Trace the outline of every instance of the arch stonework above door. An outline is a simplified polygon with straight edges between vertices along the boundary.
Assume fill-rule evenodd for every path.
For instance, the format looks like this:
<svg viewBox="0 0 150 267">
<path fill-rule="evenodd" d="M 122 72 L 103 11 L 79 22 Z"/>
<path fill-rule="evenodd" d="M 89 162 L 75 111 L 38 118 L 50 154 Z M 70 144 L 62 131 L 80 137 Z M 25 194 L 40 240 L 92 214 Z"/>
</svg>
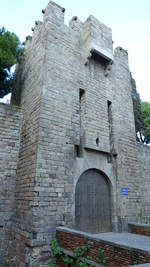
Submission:
<svg viewBox="0 0 150 267">
<path fill-rule="evenodd" d="M 111 215 L 110 192 L 110 185 L 107 178 L 99 171 L 95 169 L 91 169 L 84 172 L 79 178 L 78 182 L 76 186 L 75 197 L 75 224 L 77 229 L 83 231 L 93 233 L 103 232 L 107 232 L 111 231 Z"/>
</svg>

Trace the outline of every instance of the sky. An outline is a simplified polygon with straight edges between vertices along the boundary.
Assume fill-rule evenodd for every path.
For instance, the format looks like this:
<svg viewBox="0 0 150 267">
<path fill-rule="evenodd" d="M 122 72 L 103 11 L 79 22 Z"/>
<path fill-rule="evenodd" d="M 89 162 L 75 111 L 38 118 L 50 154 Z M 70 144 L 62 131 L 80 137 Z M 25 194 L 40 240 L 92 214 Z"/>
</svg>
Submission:
<svg viewBox="0 0 150 267">
<path fill-rule="evenodd" d="M 112 28 L 112 34 L 114 43 L 114 47 L 121 46 L 128 51 L 129 57 L 129 66 L 137 85 L 137 89 L 140 95 L 142 101 L 146 101 L 150 102 L 150 25 L 150 0 L 78 0 L 55 0 L 55 2 L 66 9 L 65 14 L 65 24 L 68 24 L 69 20 L 74 16 L 78 16 L 79 20 L 85 21 L 87 17 L 91 14 L 108 26 Z M 22 42 L 24 41 L 27 35 L 32 35 L 31 28 L 33 27 L 36 20 L 42 20 L 42 16 L 41 10 L 45 8 L 49 1 L 50 0 L 0 0 L 0 28 L 4 26 L 8 31 L 15 32 Z"/>
</svg>

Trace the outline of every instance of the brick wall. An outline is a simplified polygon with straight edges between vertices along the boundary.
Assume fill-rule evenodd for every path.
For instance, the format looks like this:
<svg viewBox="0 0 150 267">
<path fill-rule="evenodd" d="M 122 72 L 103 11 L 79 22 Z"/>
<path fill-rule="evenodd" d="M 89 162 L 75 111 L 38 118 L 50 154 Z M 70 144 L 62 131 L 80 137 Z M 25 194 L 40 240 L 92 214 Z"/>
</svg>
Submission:
<svg viewBox="0 0 150 267">
<path fill-rule="evenodd" d="M 88 244 L 86 243 L 90 241 L 91 247 L 88 254 L 94 262 L 97 262 L 98 253 L 98 249 L 100 248 L 105 251 L 105 253 L 108 258 L 107 264 L 111 267 L 126 267 L 132 265 L 145 263 L 150 262 L 150 257 L 148 252 L 143 252 L 139 250 L 125 247 L 121 247 L 121 245 L 118 245 L 104 241 L 101 241 L 95 238 L 91 238 L 87 236 L 85 235 L 87 234 L 81 235 L 83 234 L 76 233 L 69 231 L 61 230 L 57 229 L 57 233 L 56 235 L 59 243 L 62 248 L 67 250 L 70 251 L 74 251 L 74 249 L 78 246 L 83 246 Z M 59 266 L 63 267 L 63 264 Z"/>
<path fill-rule="evenodd" d="M 150 236 L 150 225 L 146 224 L 142 224 L 138 223 L 140 224 L 130 223 L 129 226 L 132 233 L 139 234 L 143 235 Z"/>
<path fill-rule="evenodd" d="M 7 256 L 9 251 L 9 247 L 11 243 L 10 227 L 11 227 L 12 218 L 14 214 L 15 206 L 15 182 L 18 157 L 20 137 L 20 129 L 22 121 L 22 116 L 20 108 L 14 106 L 14 107 L 10 105 L 0 104 L 0 259 Z"/>
</svg>

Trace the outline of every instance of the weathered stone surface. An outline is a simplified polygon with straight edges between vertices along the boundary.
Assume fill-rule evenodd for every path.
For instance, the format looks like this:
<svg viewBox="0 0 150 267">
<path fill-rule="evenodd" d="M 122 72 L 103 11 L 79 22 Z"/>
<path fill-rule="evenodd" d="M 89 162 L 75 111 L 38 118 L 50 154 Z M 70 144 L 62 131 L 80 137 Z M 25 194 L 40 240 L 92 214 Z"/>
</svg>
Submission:
<svg viewBox="0 0 150 267">
<path fill-rule="evenodd" d="M 141 144 L 138 144 L 138 157 L 140 169 L 140 176 L 139 180 L 141 185 L 142 195 L 142 208 L 140 212 L 137 217 L 140 215 L 141 219 L 143 223 L 150 223 L 150 204 L 149 206 L 150 200 L 150 146 Z M 138 217 L 137 219 L 139 219 Z"/>
<path fill-rule="evenodd" d="M 3 106 L 0 106 L 2 122 L 2 131 L 0 135 L 2 145 L 0 149 L 2 182 L 2 191 L 0 204 L 2 208 L 2 217 L 0 225 L 3 252 L 8 242 L 3 230 L 3 225 L 7 221 L 11 228 L 12 243 L 11 252 L 15 257 L 14 259 L 16 266 L 36 266 L 50 255 L 50 239 L 55 235 L 57 225 L 75 226 L 75 199 L 76 185 L 81 175 L 89 169 L 95 170 L 103 175 L 110 185 L 109 195 L 111 219 L 111 224 L 113 231 L 127 231 L 128 221 L 135 220 L 143 205 L 148 204 L 149 198 L 144 191 L 144 183 L 149 189 L 148 174 L 149 167 L 148 163 L 149 153 L 147 148 L 138 149 L 148 158 L 144 172 L 144 179 L 140 180 L 140 161 L 137 152 L 138 148 L 136 143 L 129 67 L 127 52 L 118 46 L 113 54 L 111 30 L 91 15 L 83 24 L 76 16 L 72 18 L 68 28 L 64 23 L 64 8 L 50 1 L 44 12 L 43 22 L 37 22 L 34 28 L 32 40 L 27 40 L 25 60 L 17 69 L 16 76 L 16 88 L 12 99 L 14 100 L 19 91 L 21 98 L 21 106 L 23 117 L 20 110 L 13 114 L 8 112 L 6 117 Z M 121 188 L 128 188 L 128 195 L 122 195 Z M 150 207 L 145 207 L 144 212 L 148 215 Z M 10 238 L 10 231 L 7 236 Z"/>
<path fill-rule="evenodd" d="M 18 153 L 19 151 L 20 131 L 22 119 L 21 109 L 17 107 L 13 107 L 5 104 L 0 104 L 0 259 L 9 257 L 8 256 L 9 249 L 11 245 L 11 223 L 12 217 L 14 213 L 15 207 L 15 184 L 17 165 Z"/>
</svg>

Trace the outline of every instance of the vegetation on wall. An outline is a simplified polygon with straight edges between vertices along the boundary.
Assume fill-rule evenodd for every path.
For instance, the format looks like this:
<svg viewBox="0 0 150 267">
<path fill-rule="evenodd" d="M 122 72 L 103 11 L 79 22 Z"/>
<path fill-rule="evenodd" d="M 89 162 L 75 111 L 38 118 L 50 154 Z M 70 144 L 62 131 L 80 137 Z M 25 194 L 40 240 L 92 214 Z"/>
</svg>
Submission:
<svg viewBox="0 0 150 267">
<path fill-rule="evenodd" d="M 11 92 L 12 92 L 14 75 L 13 74 L 11 71 L 11 67 L 15 64 L 21 61 L 22 58 L 24 53 L 24 48 L 21 44 L 19 39 L 15 34 L 8 31 L 4 28 L 4 27 L 0 29 L 0 98 Z"/>
<path fill-rule="evenodd" d="M 91 246 L 88 242 L 86 246 L 78 246 L 75 248 L 72 256 L 66 255 L 60 246 L 56 238 L 53 238 L 51 242 L 51 247 L 53 254 L 53 258 L 46 264 L 45 265 L 53 267 L 59 266 L 59 261 L 63 262 L 64 266 L 86 267 L 93 267 L 93 266 L 90 260 L 91 260 L 89 253 Z M 100 266 L 102 266 L 109 267 L 106 265 L 107 259 L 107 258 L 104 251 L 103 250 L 99 248 L 98 253 L 97 262 L 103 265 Z"/>
</svg>

